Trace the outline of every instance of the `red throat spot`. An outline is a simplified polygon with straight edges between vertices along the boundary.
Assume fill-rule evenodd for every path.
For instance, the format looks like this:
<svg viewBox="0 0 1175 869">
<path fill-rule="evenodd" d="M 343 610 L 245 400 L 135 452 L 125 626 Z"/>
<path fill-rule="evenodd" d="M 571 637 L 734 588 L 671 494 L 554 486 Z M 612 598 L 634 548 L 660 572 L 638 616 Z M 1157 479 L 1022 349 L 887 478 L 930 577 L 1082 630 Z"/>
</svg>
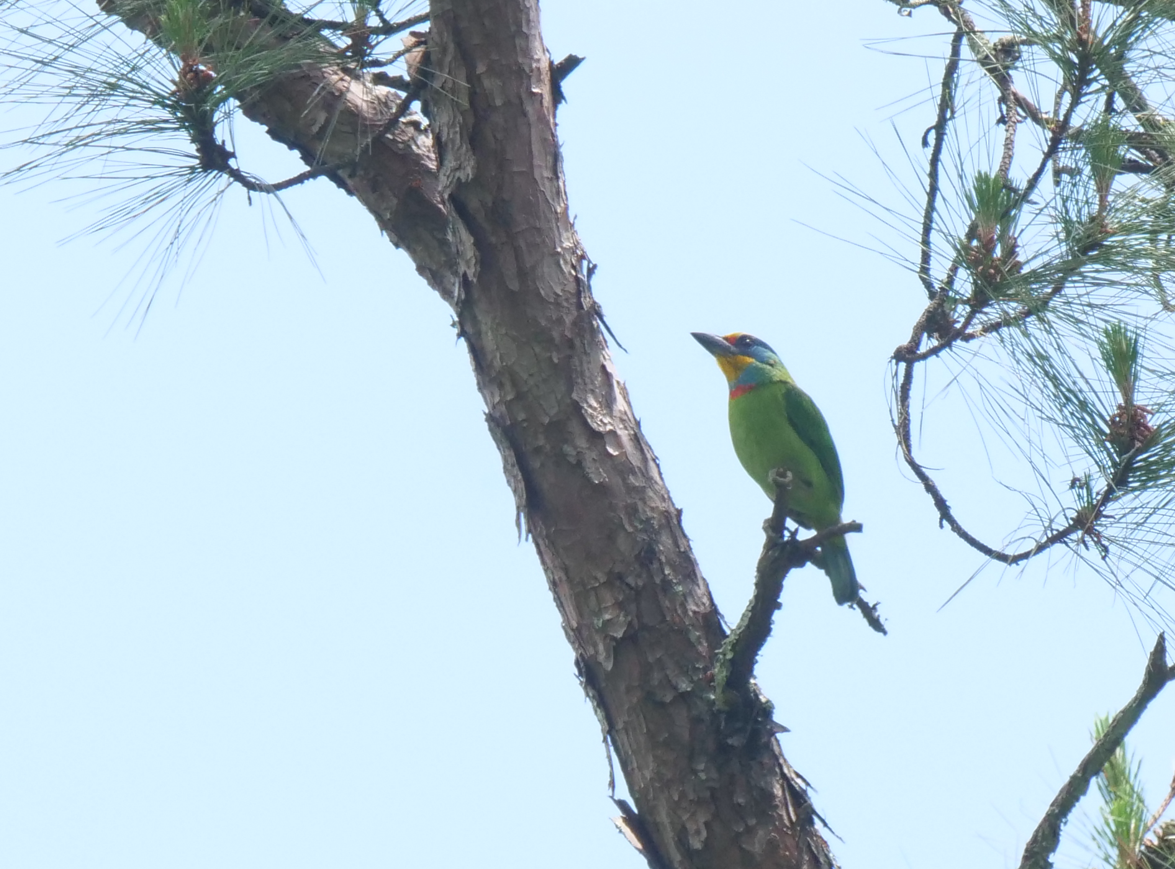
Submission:
<svg viewBox="0 0 1175 869">
<path fill-rule="evenodd" d="M 746 394 L 752 390 L 755 386 L 755 384 L 745 384 L 732 388 L 730 391 L 730 400 L 733 400 Z"/>
</svg>

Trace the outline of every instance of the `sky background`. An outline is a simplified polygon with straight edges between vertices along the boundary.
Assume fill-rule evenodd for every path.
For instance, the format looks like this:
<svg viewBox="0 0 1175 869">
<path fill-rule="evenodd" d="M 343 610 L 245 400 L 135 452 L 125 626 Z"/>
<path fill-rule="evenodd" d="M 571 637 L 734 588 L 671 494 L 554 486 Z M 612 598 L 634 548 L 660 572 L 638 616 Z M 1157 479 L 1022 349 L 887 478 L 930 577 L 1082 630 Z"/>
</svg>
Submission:
<svg viewBox="0 0 1175 869">
<path fill-rule="evenodd" d="M 283 196 L 315 252 L 311 263 L 280 214 L 235 190 L 224 199 L 208 249 L 186 282 L 174 273 L 140 329 L 123 308 L 143 246 L 84 238 L 60 244 L 98 214 L 69 184 L 0 188 L 0 408 L 0 864 L 8 869 L 208 867 L 643 867 L 612 825 L 605 754 L 533 548 L 514 532 L 514 508 L 449 311 L 355 202 L 321 180 Z M 946 43 L 943 19 L 927 9 L 906 20 L 883 0 L 818 4 L 646 2 L 548 0 L 542 24 L 553 56 L 584 55 L 559 114 L 572 212 L 598 271 L 593 287 L 625 351 L 615 358 L 721 610 L 734 620 L 747 599 L 769 503 L 739 467 L 727 438 L 724 379 L 689 331 L 750 331 L 771 343 L 826 414 L 848 483 L 845 515 L 866 527 L 850 541 L 859 577 L 888 620 L 885 639 L 832 600 L 826 578 L 811 567 L 791 576 L 757 675 L 790 732 L 780 738 L 787 757 L 813 784 L 815 806 L 840 836 L 831 845 L 844 867 L 1014 867 L 1027 837 L 1087 747 L 1095 715 L 1117 710 L 1135 691 L 1155 632 L 1100 579 L 1059 554 L 1010 572 L 987 566 L 950 606 L 939 608 L 983 562 L 946 531 L 898 458 L 889 415 L 887 357 L 907 336 L 925 298 L 913 277 L 869 249 L 887 229 L 836 194 L 837 175 L 908 211 L 881 161 L 916 185 L 902 146 L 917 162 Z M 1004 465 L 975 437 L 965 403 L 935 394 L 921 439 L 959 513 L 990 539 L 1012 532 L 1024 503 L 992 478 Z M 1131 737 L 1153 805 L 1175 769 L 1175 691 L 1156 701 Z M 286 153 L 241 127 L 246 167 L 275 181 L 299 170 Z M 1059 867 L 1092 866 L 1086 822 L 1070 823 Z M 30 123 L 37 114 L 9 105 L 5 127 Z"/>
</svg>

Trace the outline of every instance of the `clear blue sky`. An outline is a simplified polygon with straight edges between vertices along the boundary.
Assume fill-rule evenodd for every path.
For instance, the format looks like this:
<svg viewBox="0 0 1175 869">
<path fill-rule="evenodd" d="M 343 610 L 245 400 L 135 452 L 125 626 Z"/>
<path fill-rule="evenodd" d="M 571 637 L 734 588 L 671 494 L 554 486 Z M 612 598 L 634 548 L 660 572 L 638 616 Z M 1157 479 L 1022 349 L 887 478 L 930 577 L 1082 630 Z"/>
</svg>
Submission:
<svg viewBox="0 0 1175 869">
<path fill-rule="evenodd" d="M 0 864 L 9 869 L 548 867 L 644 866 L 611 825 L 605 756 L 536 557 L 515 535 L 513 506 L 449 312 L 355 203 L 323 180 L 284 196 L 315 250 L 315 269 L 273 211 L 230 192 L 208 249 L 188 281 L 169 280 L 139 333 L 119 314 L 141 246 L 62 240 L 97 214 L 67 185 L 0 189 L 4 276 L 0 295 L 0 817 Z M 841 175 L 900 206 L 866 138 L 906 173 L 898 136 L 914 154 L 933 109 L 917 96 L 939 75 L 937 63 L 867 50 L 865 39 L 941 32 L 945 22 L 928 10 L 907 21 L 881 0 L 848 4 L 550 2 L 543 21 L 552 55 L 585 54 L 559 115 L 573 215 L 599 271 L 593 287 L 627 351 L 616 358 L 721 609 L 735 619 L 747 597 L 768 503 L 738 467 L 727 438 L 722 376 L 688 332 L 748 330 L 771 342 L 829 419 L 847 477 L 846 515 L 866 525 L 851 542 L 859 576 L 888 619 L 890 637 L 876 637 L 853 611 L 834 607 L 825 578 L 812 568 L 790 577 L 758 678 L 791 731 L 780 739 L 791 762 L 815 785 L 815 805 L 841 837 L 832 846 L 845 867 L 989 869 L 1017 864 L 1025 839 L 1088 744 L 1094 715 L 1118 709 L 1135 691 L 1153 635 L 1099 578 L 1059 557 L 1010 573 L 989 567 L 944 611 L 938 608 L 982 563 L 937 524 L 930 504 L 898 462 L 887 407 L 887 355 L 907 336 L 923 300 L 914 279 L 879 256 L 805 227 L 805 223 L 870 246 L 883 228 L 837 196 L 826 176 Z M 993 481 L 963 405 L 948 396 L 922 437 L 949 472 L 952 502 L 991 537 L 1024 507 Z M 1175 764 L 1175 692 L 1156 702 L 1133 736 L 1152 802 L 1161 797 Z M 274 180 L 298 170 L 286 154 L 242 130 L 249 167 Z M 1060 867 L 1091 865 L 1081 822 L 1071 825 Z M 913 54 L 942 52 L 943 36 L 891 46 Z"/>
</svg>

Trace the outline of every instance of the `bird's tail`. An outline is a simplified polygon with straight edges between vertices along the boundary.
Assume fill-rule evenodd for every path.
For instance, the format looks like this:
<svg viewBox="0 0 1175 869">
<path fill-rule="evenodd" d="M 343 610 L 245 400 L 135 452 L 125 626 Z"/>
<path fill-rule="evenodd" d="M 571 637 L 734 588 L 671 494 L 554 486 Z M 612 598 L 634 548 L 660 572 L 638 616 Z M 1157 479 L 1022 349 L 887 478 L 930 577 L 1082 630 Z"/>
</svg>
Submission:
<svg viewBox="0 0 1175 869">
<path fill-rule="evenodd" d="M 860 590 L 846 541 L 843 536 L 827 539 L 823 544 L 823 564 L 821 565 L 831 581 L 834 596 L 838 604 L 843 605 L 856 601 Z"/>
</svg>

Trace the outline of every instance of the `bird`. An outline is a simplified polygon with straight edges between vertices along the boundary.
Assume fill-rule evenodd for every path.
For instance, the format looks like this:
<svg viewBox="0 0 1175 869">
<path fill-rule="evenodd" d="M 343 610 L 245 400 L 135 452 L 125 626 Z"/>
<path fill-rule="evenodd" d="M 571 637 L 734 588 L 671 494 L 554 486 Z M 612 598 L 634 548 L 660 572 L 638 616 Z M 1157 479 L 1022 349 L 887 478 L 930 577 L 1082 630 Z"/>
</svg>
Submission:
<svg viewBox="0 0 1175 869">
<path fill-rule="evenodd" d="M 841 524 L 844 484 L 838 455 L 825 419 L 811 398 L 799 388 L 775 351 L 763 340 L 742 332 L 722 336 L 693 331 L 692 336 L 715 358 L 729 385 L 729 422 L 734 451 L 745 470 L 774 502 L 776 491 L 770 476 L 775 468 L 791 472 L 792 480 L 787 503 L 787 516 L 803 527 L 819 531 Z M 844 535 L 827 538 L 821 546 L 822 557 L 818 563 L 830 579 L 835 600 L 842 605 L 856 602 L 860 589 Z"/>
</svg>

